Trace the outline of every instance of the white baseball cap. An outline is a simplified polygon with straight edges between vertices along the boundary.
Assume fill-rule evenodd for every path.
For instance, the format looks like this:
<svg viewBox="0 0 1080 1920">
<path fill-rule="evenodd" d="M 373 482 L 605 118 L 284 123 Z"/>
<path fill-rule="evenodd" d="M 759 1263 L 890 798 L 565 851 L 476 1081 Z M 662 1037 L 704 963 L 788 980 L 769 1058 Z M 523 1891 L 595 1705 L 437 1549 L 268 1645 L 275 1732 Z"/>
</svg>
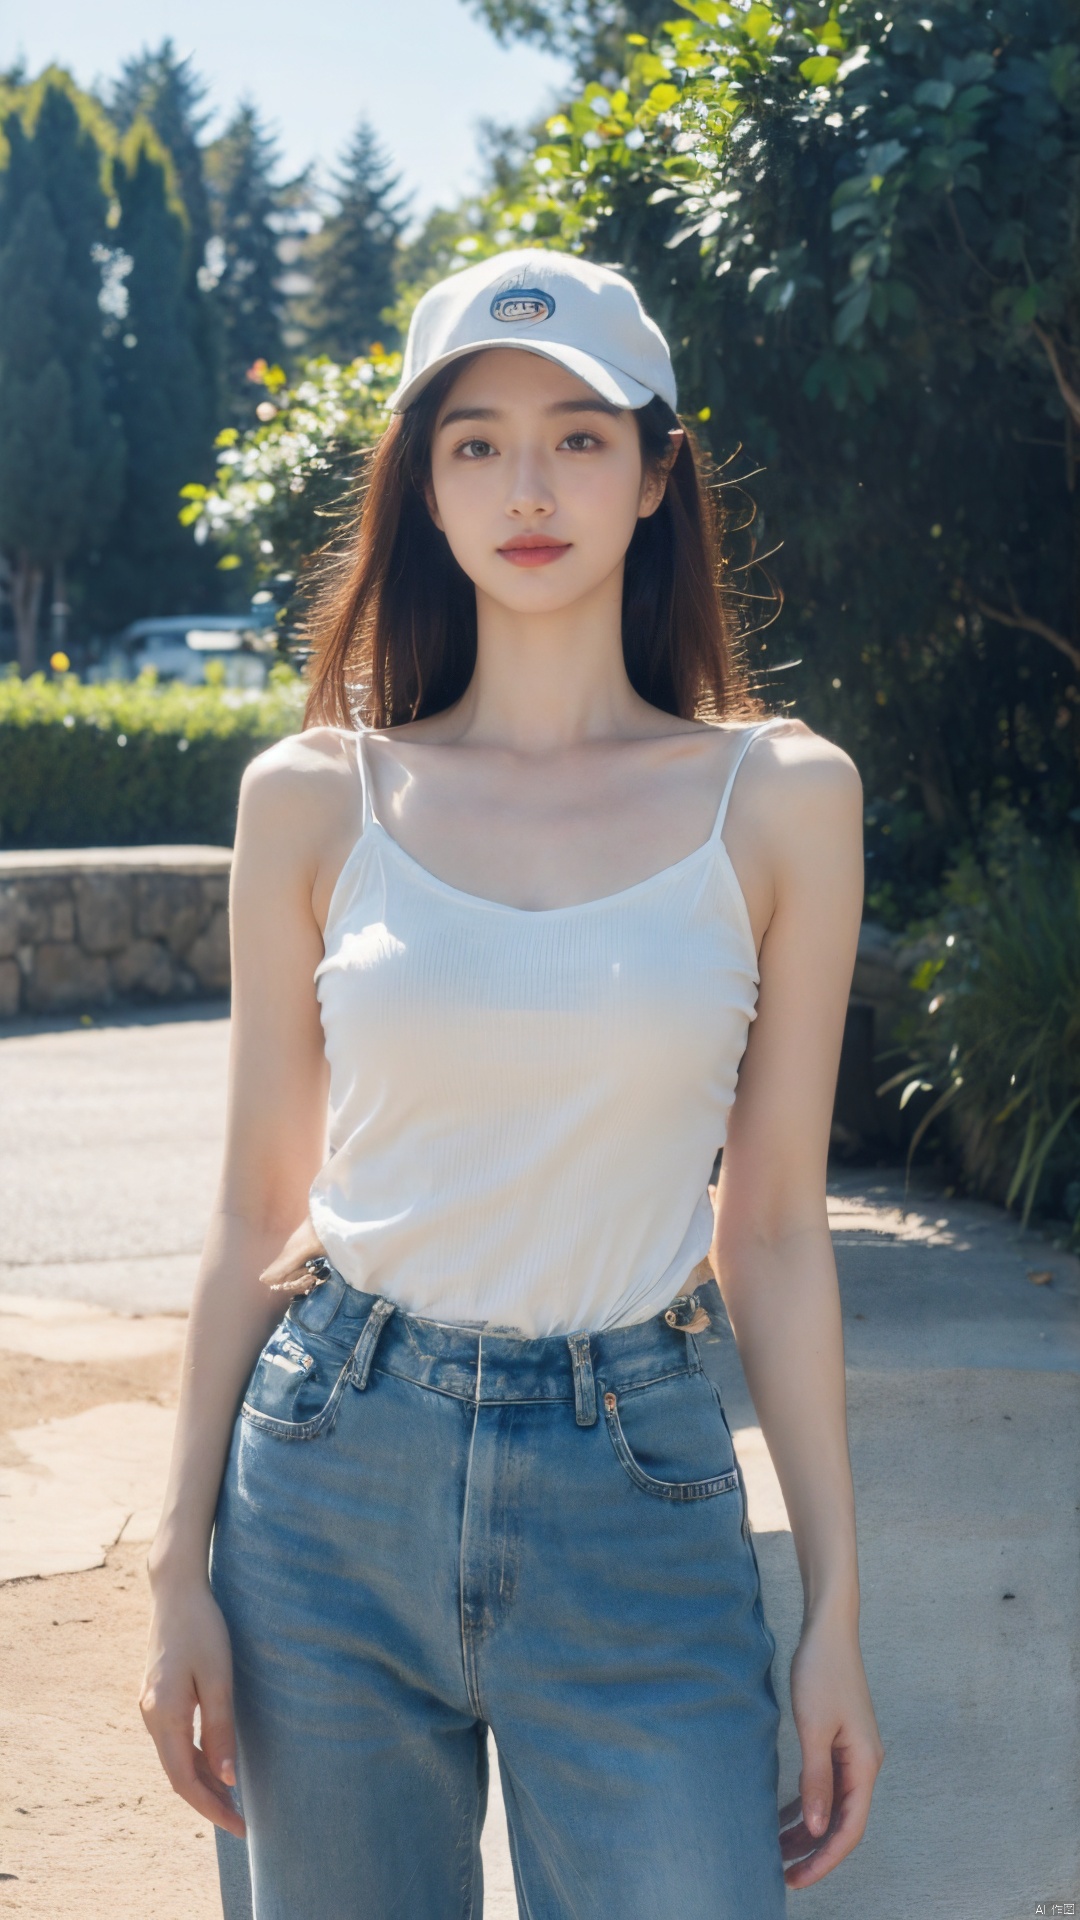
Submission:
<svg viewBox="0 0 1080 1920">
<path fill-rule="evenodd" d="M 426 291 L 413 312 L 404 351 L 401 382 L 387 403 L 393 412 L 402 412 L 444 366 L 470 353 L 502 346 L 532 352 L 566 367 L 612 404 L 637 410 L 658 395 L 674 410 L 677 390 L 669 349 L 660 328 L 645 312 L 631 282 L 612 269 L 561 251 L 528 248 L 501 252 L 444 279 Z"/>
</svg>

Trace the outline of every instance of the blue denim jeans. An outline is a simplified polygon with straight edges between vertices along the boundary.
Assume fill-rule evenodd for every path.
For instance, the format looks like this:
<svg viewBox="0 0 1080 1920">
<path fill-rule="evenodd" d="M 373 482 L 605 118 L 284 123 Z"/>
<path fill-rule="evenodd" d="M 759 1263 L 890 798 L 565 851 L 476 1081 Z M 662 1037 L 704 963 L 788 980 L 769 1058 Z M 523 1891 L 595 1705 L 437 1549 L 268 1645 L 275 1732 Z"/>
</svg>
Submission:
<svg viewBox="0 0 1080 1920">
<path fill-rule="evenodd" d="M 257 1361 L 235 1429 L 214 1529 L 212 1580 L 233 1647 L 239 1793 L 247 1822 L 250 1893 L 242 1884 L 243 1848 L 224 1837 L 222 1882 L 227 1920 L 452 1920 L 478 1920 L 483 1909 L 479 1839 L 486 1807 L 488 1727 L 497 1744 L 521 1916 L 537 1920 L 783 1920 L 785 1901 L 777 1805 L 779 1712 L 743 1481 L 719 1393 L 703 1370 L 683 1303 L 643 1324 L 546 1339 L 421 1319 L 348 1286 L 337 1272 L 290 1308 Z M 712 1280 L 695 1297 L 715 1314 L 723 1310 Z"/>
</svg>

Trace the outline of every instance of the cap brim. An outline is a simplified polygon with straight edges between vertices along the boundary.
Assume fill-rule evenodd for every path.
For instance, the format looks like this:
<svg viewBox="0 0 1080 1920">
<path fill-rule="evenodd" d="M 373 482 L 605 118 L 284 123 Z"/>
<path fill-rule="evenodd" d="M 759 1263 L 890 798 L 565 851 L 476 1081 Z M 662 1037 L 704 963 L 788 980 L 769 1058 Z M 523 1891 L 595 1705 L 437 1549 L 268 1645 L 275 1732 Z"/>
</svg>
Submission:
<svg viewBox="0 0 1080 1920">
<path fill-rule="evenodd" d="M 598 357 L 575 347 L 556 342 L 542 344 L 531 339 L 508 339 L 504 336 L 496 339 L 477 341 L 454 349 L 440 356 L 392 394 L 386 403 L 390 411 L 400 412 L 413 402 L 444 367 L 468 355 L 492 349 L 512 349 L 532 353 L 561 365 L 581 379 L 612 405 L 634 409 L 641 408 L 655 397 L 652 390 Z"/>
</svg>

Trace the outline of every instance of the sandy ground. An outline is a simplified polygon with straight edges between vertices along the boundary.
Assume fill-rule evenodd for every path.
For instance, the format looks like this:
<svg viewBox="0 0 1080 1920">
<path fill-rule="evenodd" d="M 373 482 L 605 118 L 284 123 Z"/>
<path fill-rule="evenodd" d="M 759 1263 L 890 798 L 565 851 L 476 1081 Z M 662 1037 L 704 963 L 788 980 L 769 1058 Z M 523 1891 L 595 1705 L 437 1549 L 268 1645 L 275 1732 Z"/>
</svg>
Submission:
<svg viewBox="0 0 1080 1920">
<path fill-rule="evenodd" d="M 34 1920 L 213 1920 L 221 1915 L 211 1829 L 172 1794 L 141 1728 L 136 1703 L 147 1634 L 148 1602 L 144 1571 L 144 1544 L 110 1549 L 105 1566 L 91 1571 L 15 1582 L 0 1588 L 0 1646 L 8 1676 L 0 1712 L 6 1768 L 15 1793 L 4 1795 L 3 1867 L 7 1880 L 0 1888 L 2 1908 Z"/>
<path fill-rule="evenodd" d="M 170 1793 L 136 1710 L 149 1611 L 143 1564 L 174 1400 L 180 1337 L 219 1154 L 227 1022 L 190 1011 L 185 1017 L 18 1024 L 0 1039 L 0 1554 L 53 1551 L 80 1569 L 0 1583 L 2 1793 L 0 1800 L 0 1911 L 47 1920 L 196 1920 L 220 1914 L 211 1830 Z M 918 1190 L 905 1201 L 896 1175 L 840 1173 L 831 1182 L 830 1209 L 840 1273 L 863 1594 L 863 1645 L 887 1755 L 864 1845 L 826 1882 L 788 1901 L 801 1920 L 917 1920 L 944 1911 L 962 1920 L 1026 1920 L 1038 1903 L 1080 1899 L 1080 1756 L 1077 1738 L 1077 1487 L 1080 1483 L 1080 1264 L 994 1211 Z M 800 1625 L 801 1594 L 791 1538 L 730 1333 L 720 1332 L 706 1359 L 723 1391 L 747 1477 L 767 1614 L 778 1642 L 782 1801 L 796 1792 L 799 1758 L 785 1680 Z M 516 1915 L 498 1799 L 485 1834 L 489 1920 Z"/>
</svg>

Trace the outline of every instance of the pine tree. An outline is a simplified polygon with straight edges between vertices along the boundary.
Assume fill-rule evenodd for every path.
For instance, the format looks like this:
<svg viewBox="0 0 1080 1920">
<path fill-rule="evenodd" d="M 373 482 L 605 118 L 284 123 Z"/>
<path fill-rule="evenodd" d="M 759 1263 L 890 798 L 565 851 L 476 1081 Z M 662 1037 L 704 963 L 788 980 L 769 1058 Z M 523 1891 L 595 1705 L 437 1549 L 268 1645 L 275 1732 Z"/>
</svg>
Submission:
<svg viewBox="0 0 1080 1920">
<path fill-rule="evenodd" d="M 0 188 L 0 544 L 11 573 L 20 669 L 26 674 L 35 668 L 38 615 L 45 576 L 53 572 L 56 600 L 62 603 L 64 563 L 102 538 L 119 504 L 124 454 L 122 435 L 107 408 L 99 294 L 106 205 L 101 179 L 103 154 L 87 112 L 80 116 L 74 90 L 62 75 L 49 73 L 30 93 L 22 114 L 10 113 L 2 126 L 9 160 Z"/>
<path fill-rule="evenodd" d="M 188 291 L 194 314 L 194 337 L 199 360 L 202 395 L 192 402 L 218 426 L 223 402 L 223 353 L 222 324 L 214 294 L 220 272 L 206 174 L 203 138 L 210 116 L 204 108 L 207 88 L 194 69 L 191 56 L 179 59 L 172 38 L 166 38 L 154 52 L 147 48 L 125 64 L 108 97 L 109 114 L 122 136 L 140 120 L 147 122 L 170 157 L 187 221 L 186 267 Z"/>
<path fill-rule="evenodd" d="M 189 226 L 189 249 L 197 268 L 204 263 L 205 250 L 212 231 L 209 197 L 205 176 L 202 138 L 210 117 L 202 108 L 208 88 L 193 69 L 191 56 L 178 60 L 172 38 L 166 38 L 155 53 L 148 48 L 125 63 L 109 94 L 109 114 L 121 134 L 127 133 L 139 119 L 147 121 L 171 157 Z"/>
<path fill-rule="evenodd" d="M 346 362 L 378 341 L 389 347 L 397 344 L 396 329 L 383 313 L 394 305 L 396 294 L 396 263 L 400 237 L 407 222 L 407 196 L 399 196 L 400 176 L 394 174 L 369 122 L 361 119 L 334 178 L 335 206 L 313 246 L 312 346 Z"/>
<path fill-rule="evenodd" d="M 247 371 L 258 358 L 277 364 L 284 356 L 283 328 L 285 300 L 281 287 L 282 264 L 278 252 L 280 215 L 295 183 L 282 186 L 276 180 L 280 152 L 252 103 L 244 101 L 220 139 L 207 152 L 207 164 L 216 237 L 220 245 L 221 272 L 217 290 L 225 336 L 225 378 L 230 404 L 246 425 L 250 417 L 251 388 L 246 382 Z"/>
<path fill-rule="evenodd" d="M 112 327 L 110 345 L 117 399 L 128 445 L 127 477 L 118 534 L 101 558 L 94 585 L 95 610 L 110 626 L 150 614 L 187 611 L 192 599 L 204 603 L 213 590 L 211 564 L 179 523 L 180 487 L 206 475 L 214 426 L 199 402 L 202 391 L 197 335 L 199 318 L 188 275 L 189 230 L 170 159 L 147 123 L 137 121 L 123 141 L 114 169 L 114 186 L 121 214 L 114 238 L 132 264 L 126 281 L 127 311 Z"/>
</svg>

